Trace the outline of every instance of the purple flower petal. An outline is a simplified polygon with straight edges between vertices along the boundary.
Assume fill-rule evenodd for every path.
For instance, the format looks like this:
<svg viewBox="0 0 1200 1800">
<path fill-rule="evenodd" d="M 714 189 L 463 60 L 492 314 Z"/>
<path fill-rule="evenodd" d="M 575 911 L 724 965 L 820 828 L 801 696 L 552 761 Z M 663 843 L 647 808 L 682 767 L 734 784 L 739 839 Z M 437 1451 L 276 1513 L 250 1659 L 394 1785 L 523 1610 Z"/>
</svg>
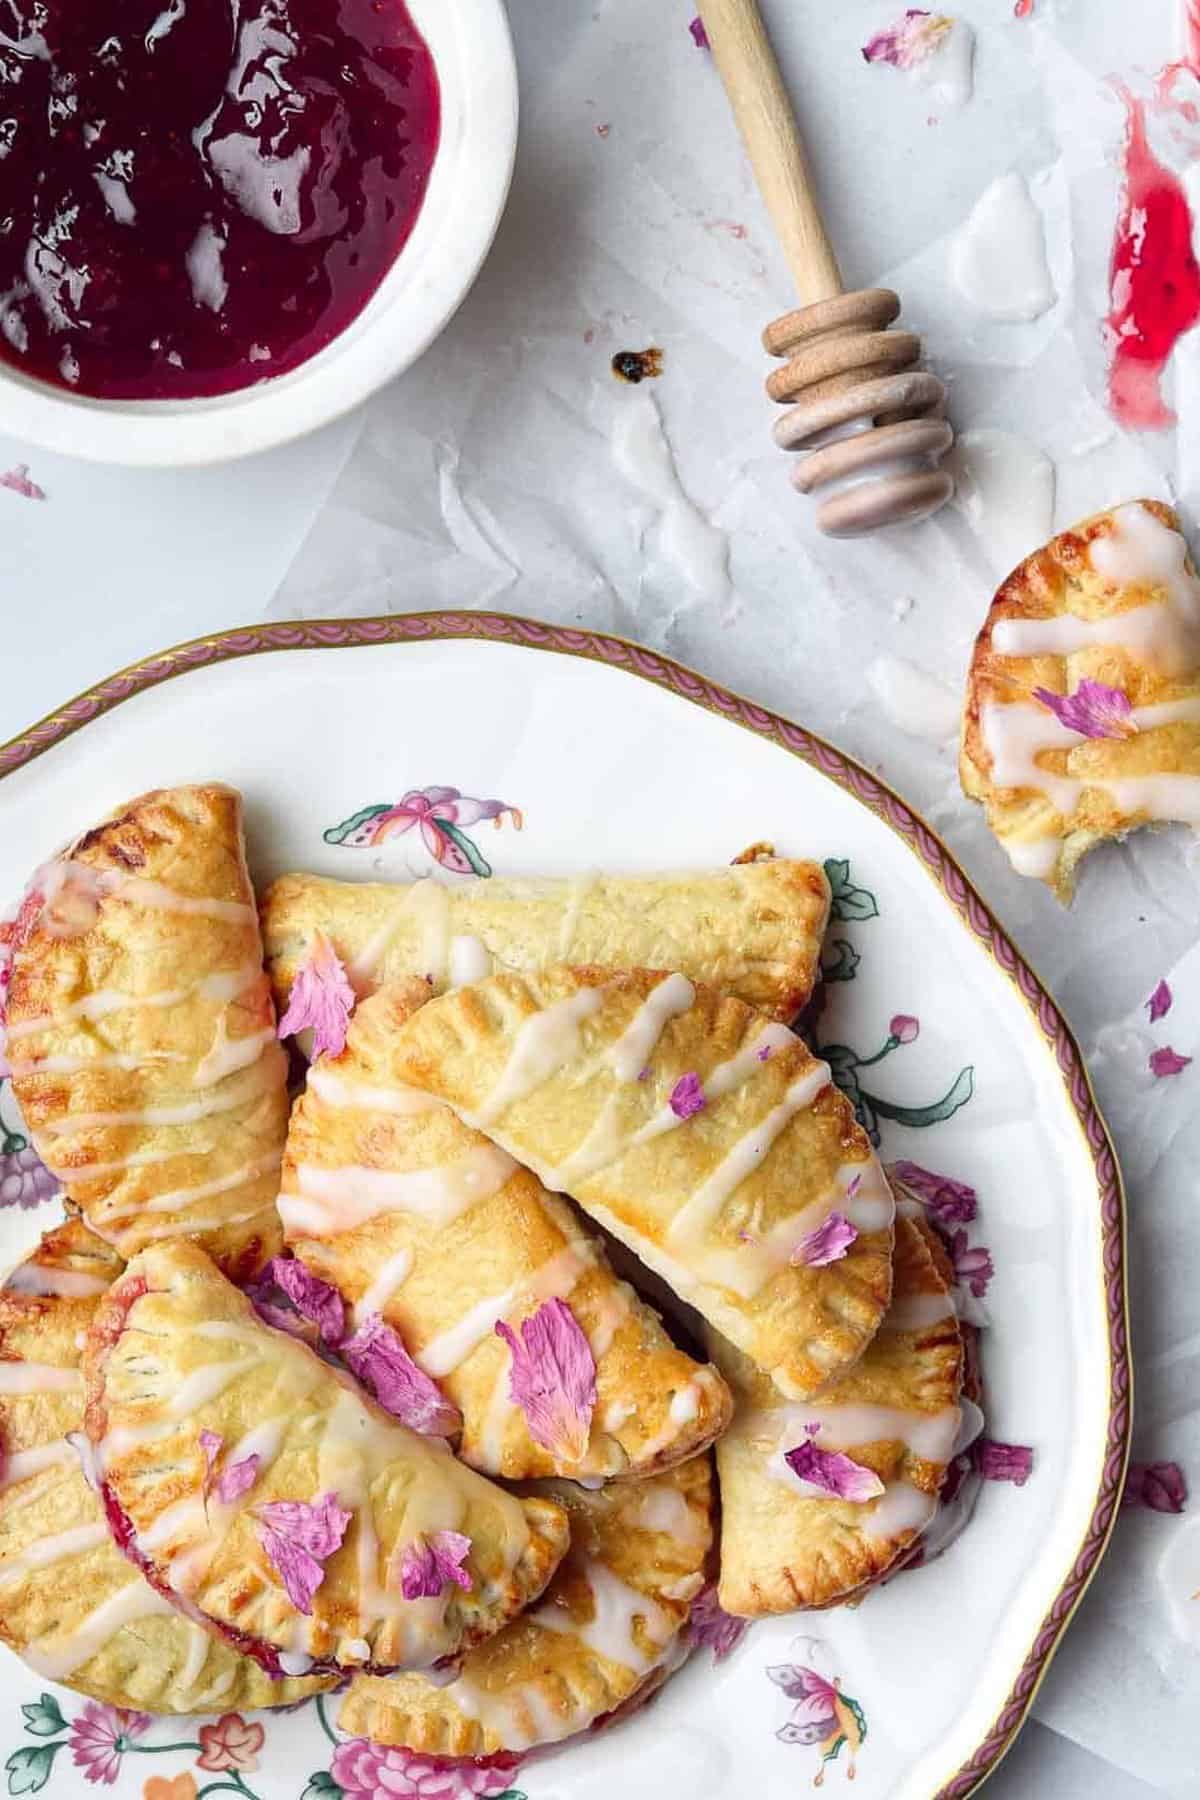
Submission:
<svg viewBox="0 0 1200 1800">
<path fill-rule="evenodd" d="M 1188 1493 L 1186 1480 L 1178 1464 L 1173 1462 L 1156 1462 L 1152 1463 L 1130 1463 L 1123 1495 L 1123 1505 L 1147 1508 L 1161 1513 L 1178 1514 L 1184 1511 Z"/>
<path fill-rule="evenodd" d="M 311 1614 L 313 1598 L 324 1578 L 324 1561 L 340 1547 L 352 1514 L 339 1505 L 334 1493 L 327 1493 L 316 1503 L 283 1501 L 264 1504 L 258 1510 L 260 1543 L 280 1577 L 293 1605 L 304 1614 Z"/>
<path fill-rule="evenodd" d="M 1137 727 L 1132 718 L 1132 707 L 1128 696 L 1120 690 L 1086 678 L 1070 696 L 1058 695 L 1042 687 L 1033 689 L 1033 697 L 1056 716 L 1063 725 L 1087 738 L 1106 739 L 1126 738 L 1136 733 Z"/>
<path fill-rule="evenodd" d="M 970 1222 L 976 1217 L 977 1195 L 972 1187 L 929 1170 L 911 1161 L 901 1160 L 892 1165 L 895 1176 L 928 1210 L 933 1218 L 942 1225 Z"/>
<path fill-rule="evenodd" d="M 979 1438 L 973 1448 L 975 1465 L 979 1473 L 985 1480 L 1010 1482 L 1022 1487 L 1029 1479 L 1033 1466 L 1033 1451 L 1031 1447 L 1008 1444 L 985 1438 Z"/>
<path fill-rule="evenodd" d="M 264 1284 L 271 1282 L 280 1289 L 302 1317 L 316 1324 L 322 1338 L 333 1347 L 340 1344 L 345 1334 L 345 1312 L 343 1300 L 337 1289 L 317 1276 L 298 1258 L 275 1257 L 265 1272 Z"/>
<path fill-rule="evenodd" d="M 994 1275 L 994 1267 L 990 1251 L 984 1247 L 969 1247 L 966 1230 L 953 1231 L 948 1246 L 957 1283 L 967 1288 L 975 1298 L 982 1300 Z"/>
<path fill-rule="evenodd" d="M 843 1214 L 834 1210 L 820 1226 L 802 1238 L 791 1258 L 793 1264 L 817 1268 L 826 1266 L 844 1258 L 859 1234 L 855 1226 L 847 1220 Z"/>
<path fill-rule="evenodd" d="M 784 1460 L 799 1479 L 833 1497 L 861 1504 L 884 1493 L 884 1484 L 874 1472 L 856 1463 L 843 1453 L 823 1451 L 817 1447 L 811 1438 L 785 1453 Z"/>
<path fill-rule="evenodd" d="M 889 1033 L 900 1045 L 906 1045 L 915 1041 L 919 1035 L 920 1026 L 917 1018 L 910 1015 L 896 1015 L 890 1020 Z"/>
<path fill-rule="evenodd" d="M 700 1077 L 695 1073 L 685 1073 L 676 1083 L 669 1097 L 669 1105 L 678 1118 L 684 1121 L 704 1109 L 707 1103 Z"/>
<path fill-rule="evenodd" d="M 1172 991 L 1166 980 L 1162 978 L 1157 985 L 1147 1004 L 1148 1013 L 1150 1022 L 1156 1022 L 1168 1013 L 1173 1003 Z"/>
<path fill-rule="evenodd" d="M 47 497 L 45 491 L 30 478 L 28 465 L 22 463 L 0 474 L 0 487 L 28 499 L 41 501 L 45 501 Z"/>
<path fill-rule="evenodd" d="M 1177 1075 L 1192 1062 L 1192 1058 L 1180 1054 L 1168 1046 L 1154 1051 L 1149 1059 L 1149 1066 L 1152 1073 L 1157 1079 Z"/>
<path fill-rule="evenodd" d="M 370 1315 L 340 1350 L 343 1360 L 386 1410 L 411 1429 L 425 1435 L 447 1437 L 455 1435 L 462 1427 L 462 1414 L 443 1394 L 434 1381 L 412 1360 L 398 1334 L 378 1315 Z"/>
<path fill-rule="evenodd" d="M 544 1302 L 533 1315 L 520 1322 L 520 1338 L 501 1320 L 494 1328 L 509 1346 L 512 1358 L 509 1379 L 510 1397 L 523 1411 L 531 1438 L 564 1462 L 579 1462 L 587 1451 L 592 1415 L 596 1402 L 595 1363 L 591 1348 L 569 1305 L 557 1298 Z"/>
<path fill-rule="evenodd" d="M 199 1443 L 206 1461 L 206 1474 L 205 1485 L 206 1489 L 211 1478 L 213 1469 L 224 1443 L 223 1436 L 206 1428 L 199 1435 Z"/>
<path fill-rule="evenodd" d="M 690 22 L 688 28 L 696 47 L 703 49 L 712 49 L 703 20 L 698 16 L 694 16 Z"/>
<path fill-rule="evenodd" d="M 727 1614 L 718 1602 L 716 1583 L 710 1583 L 703 1588 L 693 1601 L 686 1629 L 689 1641 L 695 1646 L 711 1649 L 714 1662 L 721 1662 L 736 1648 L 749 1628 L 750 1620 Z"/>
<path fill-rule="evenodd" d="M 761 1062 L 765 1062 L 770 1059 L 772 1052 L 772 1047 L 769 1043 L 756 1050 L 756 1058 Z"/>
<path fill-rule="evenodd" d="M 258 1477 L 262 1459 L 258 1453 L 253 1453 L 245 1458 L 226 1467 L 215 1482 L 214 1491 L 219 1503 L 230 1505 L 253 1487 Z"/>
<path fill-rule="evenodd" d="M 927 10 L 910 8 L 891 26 L 874 34 L 862 47 L 863 58 L 869 63 L 883 62 L 902 70 L 908 70 L 926 59 L 937 50 L 955 21 L 947 15 L 934 15 Z"/>
<path fill-rule="evenodd" d="M 343 965 L 326 935 L 318 930 L 314 935 L 306 959 L 300 964 L 293 980 L 288 1006 L 277 1028 L 280 1039 L 307 1029 L 312 1029 L 314 1059 L 322 1054 L 339 1055 L 345 1047 L 349 1018 L 356 1003 L 356 997 Z"/>
<path fill-rule="evenodd" d="M 425 1535 L 405 1546 L 400 1559 L 400 1584 L 403 1597 L 408 1600 L 439 1596 L 449 1582 L 468 1592 L 474 1583 L 471 1574 L 462 1565 L 471 1548 L 471 1539 L 463 1534 L 448 1530 L 439 1530 Z"/>
</svg>

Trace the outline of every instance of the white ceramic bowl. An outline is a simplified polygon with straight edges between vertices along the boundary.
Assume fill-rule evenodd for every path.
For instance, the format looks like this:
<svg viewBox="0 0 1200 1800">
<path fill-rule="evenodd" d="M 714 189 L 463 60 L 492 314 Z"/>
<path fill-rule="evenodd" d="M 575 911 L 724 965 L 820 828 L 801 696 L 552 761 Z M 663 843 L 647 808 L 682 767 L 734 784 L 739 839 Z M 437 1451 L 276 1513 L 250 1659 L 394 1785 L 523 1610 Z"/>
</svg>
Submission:
<svg viewBox="0 0 1200 1800">
<path fill-rule="evenodd" d="M 188 466 L 231 460 L 291 440 L 347 412 L 413 363 L 448 322 L 472 285 L 494 237 L 510 186 L 517 139 L 518 95 L 513 47 L 503 0 L 408 0 L 410 13 L 433 54 L 441 88 L 441 136 L 423 207 L 401 254 L 362 313 L 323 350 L 290 373 L 228 395 L 188 401 L 104 401 L 87 398 L 27 377 L 8 364 L 0 363 L 0 419 L 6 432 L 42 448 L 97 461 L 138 466 Z"/>
</svg>

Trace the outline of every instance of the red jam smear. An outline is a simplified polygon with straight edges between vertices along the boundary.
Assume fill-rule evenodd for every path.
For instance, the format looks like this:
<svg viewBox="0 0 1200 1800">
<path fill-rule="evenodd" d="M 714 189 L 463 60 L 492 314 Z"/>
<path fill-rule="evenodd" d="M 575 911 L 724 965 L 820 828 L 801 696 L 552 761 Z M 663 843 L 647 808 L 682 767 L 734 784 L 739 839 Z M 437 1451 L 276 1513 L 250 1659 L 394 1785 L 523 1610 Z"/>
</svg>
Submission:
<svg viewBox="0 0 1200 1800">
<path fill-rule="evenodd" d="M 1193 218 L 1185 189 L 1177 176 L 1160 161 L 1149 144 L 1145 102 L 1122 90 L 1128 116 L 1123 193 L 1110 265 L 1111 311 L 1107 320 L 1111 350 L 1109 397 L 1111 410 L 1122 424 L 1133 430 L 1162 429 L 1175 423 L 1175 416 L 1164 402 L 1161 387 L 1162 374 L 1179 338 L 1200 320 L 1200 268 L 1193 250 Z"/>
<path fill-rule="evenodd" d="M 401 0 L 0 0 L 0 357 L 32 376 L 101 399 L 181 399 L 225 394 L 294 368 L 324 347 L 360 313 L 396 259 L 420 213 L 439 139 L 439 89 L 432 57 Z"/>
</svg>

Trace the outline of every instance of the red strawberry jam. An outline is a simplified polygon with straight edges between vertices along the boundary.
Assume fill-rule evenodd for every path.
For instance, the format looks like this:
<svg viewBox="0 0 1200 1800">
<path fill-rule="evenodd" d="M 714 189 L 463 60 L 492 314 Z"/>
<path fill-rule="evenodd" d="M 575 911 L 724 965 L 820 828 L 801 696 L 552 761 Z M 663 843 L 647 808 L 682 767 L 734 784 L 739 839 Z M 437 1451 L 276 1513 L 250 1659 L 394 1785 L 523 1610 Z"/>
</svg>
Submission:
<svg viewBox="0 0 1200 1800">
<path fill-rule="evenodd" d="M 330 342 L 361 311 L 403 248 L 420 210 L 439 139 L 439 91 L 433 61 L 402 0 L 0 0 L 0 357 L 28 374 L 98 399 L 175 399 L 224 394 L 294 368 Z"/>
</svg>

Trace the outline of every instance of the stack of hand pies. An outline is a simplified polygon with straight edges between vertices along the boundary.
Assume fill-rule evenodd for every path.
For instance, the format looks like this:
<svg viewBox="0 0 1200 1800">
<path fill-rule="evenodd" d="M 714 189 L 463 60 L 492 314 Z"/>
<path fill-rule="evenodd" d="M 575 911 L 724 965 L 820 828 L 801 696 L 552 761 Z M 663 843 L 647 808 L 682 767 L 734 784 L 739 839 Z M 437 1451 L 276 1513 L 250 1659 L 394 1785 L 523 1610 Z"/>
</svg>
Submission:
<svg viewBox="0 0 1200 1800">
<path fill-rule="evenodd" d="M 15 1092 L 37 1150 L 64 1188 L 68 1215 L 0 1293 L 0 1635 L 44 1676 L 116 1705 L 165 1714 L 282 1704 L 344 1684 L 341 1724 L 378 1742 L 445 1756 L 483 1756 L 568 1737 L 660 1684 L 684 1659 L 696 1597 L 745 1617 L 854 1600 L 910 1553 L 932 1518 L 960 1432 L 963 1349 L 944 1252 L 916 1207 L 901 1206 L 827 1066 L 788 1028 L 818 980 L 830 892 L 819 864 L 767 859 L 697 876 L 359 886 L 291 874 L 254 905 L 236 793 L 212 784 L 139 797 L 37 873 L 8 935 L 7 1050 Z M 293 1106 L 276 1009 L 314 1057 Z"/>
</svg>

